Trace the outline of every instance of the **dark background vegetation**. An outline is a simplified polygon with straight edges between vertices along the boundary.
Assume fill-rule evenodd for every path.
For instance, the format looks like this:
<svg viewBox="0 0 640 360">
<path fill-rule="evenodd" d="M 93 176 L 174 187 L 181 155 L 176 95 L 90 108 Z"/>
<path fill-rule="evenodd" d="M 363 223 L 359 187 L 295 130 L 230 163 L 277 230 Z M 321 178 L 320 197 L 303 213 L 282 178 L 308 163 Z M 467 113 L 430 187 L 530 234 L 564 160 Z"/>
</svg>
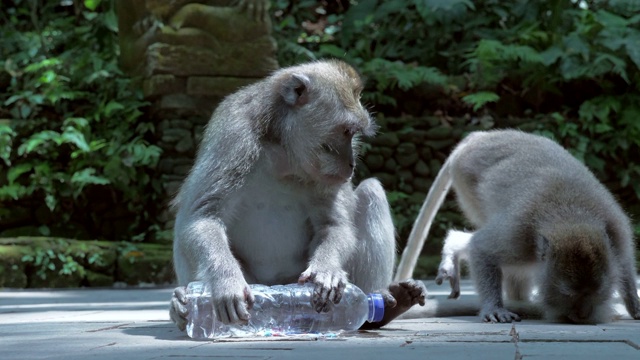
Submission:
<svg viewBox="0 0 640 360">
<path fill-rule="evenodd" d="M 527 123 L 530 130 L 554 138 L 581 160 L 611 189 L 634 220 L 636 235 L 640 232 L 640 2 L 632 0 L 588 1 L 419 0 L 303 1 L 273 0 L 271 10 L 281 67 L 329 56 L 343 59 L 358 68 L 366 79 L 364 100 L 380 119 L 392 117 L 415 118 L 434 115 L 445 122 L 455 117 L 497 128 Z M 118 67 L 117 21 L 112 0 L 15 0 L 2 2 L 0 21 L 0 236 L 37 235 L 117 241 L 154 242 L 166 238 L 167 232 L 157 221 L 158 204 L 166 201 L 155 169 L 162 150 L 153 144 L 155 125 L 146 116 L 147 107 L 135 79 L 128 78 Z M 402 244 L 418 208 L 403 209 L 400 192 L 389 193 Z M 440 228 L 459 223 L 445 214 L 438 217 Z"/>
</svg>

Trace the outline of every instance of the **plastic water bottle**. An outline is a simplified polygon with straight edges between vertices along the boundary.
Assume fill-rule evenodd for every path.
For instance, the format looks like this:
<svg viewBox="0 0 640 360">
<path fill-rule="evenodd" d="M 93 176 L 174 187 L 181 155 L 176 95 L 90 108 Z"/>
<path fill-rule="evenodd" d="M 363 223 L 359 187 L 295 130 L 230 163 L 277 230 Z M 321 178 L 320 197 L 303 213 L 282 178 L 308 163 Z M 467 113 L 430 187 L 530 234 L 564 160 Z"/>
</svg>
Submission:
<svg viewBox="0 0 640 360">
<path fill-rule="evenodd" d="M 261 285 L 249 285 L 256 300 L 250 312 L 251 317 L 247 325 L 225 325 L 214 318 L 210 287 L 202 282 L 193 282 L 187 285 L 187 295 L 189 312 L 188 316 L 187 333 L 189 337 L 199 340 L 226 337 L 261 336 L 273 336 L 312 333 L 331 333 L 357 330 L 365 321 L 374 322 L 380 321 L 384 314 L 384 301 L 380 294 L 365 294 L 357 287 L 351 284 L 346 285 L 342 299 L 338 304 L 331 303 L 329 312 L 317 313 L 312 304 L 313 284 L 297 284 L 269 286 Z"/>
</svg>

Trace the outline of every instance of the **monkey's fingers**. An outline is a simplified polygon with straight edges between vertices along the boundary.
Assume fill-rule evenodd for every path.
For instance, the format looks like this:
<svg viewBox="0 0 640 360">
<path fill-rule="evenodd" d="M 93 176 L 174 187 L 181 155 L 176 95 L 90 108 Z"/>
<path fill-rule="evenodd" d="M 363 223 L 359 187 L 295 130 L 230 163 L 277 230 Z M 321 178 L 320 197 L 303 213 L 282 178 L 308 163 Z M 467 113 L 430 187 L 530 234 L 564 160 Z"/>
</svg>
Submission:
<svg viewBox="0 0 640 360">
<path fill-rule="evenodd" d="M 423 307 L 426 302 L 427 290 L 424 284 L 420 281 L 410 279 L 400 282 L 391 284 L 389 287 L 389 291 L 396 300 L 397 302 L 397 306 L 406 310 L 414 305 L 419 304 Z"/>
<path fill-rule="evenodd" d="M 377 290 L 376 293 L 378 293 L 382 296 L 385 308 L 385 309 L 390 308 L 394 308 L 396 307 L 398 303 L 396 299 L 391 293 L 388 289 L 380 289 L 382 290 Z"/>
<path fill-rule="evenodd" d="M 340 302 L 346 285 L 346 273 L 343 271 L 334 272 L 330 271 L 311 271 L 307 270 L 298 279 L 299 283 L 311 281 L 315 284 L 312 301 L 315 306 L 315 310 L 319 312 L 327 312 L 330 308 L 330 303 L 334 303 L 336 304 Z"/>
<path fill-rule="evenodd" d="M 187 304 L 186 291 L 186 287 L 179 287 L 174 290 L 174 294 L 172 296 L 170 304 L 170 318 L 177 326 L 183 332 L 186 328 L 188 312 Z"/>
<path fill-rule="evenodd" d="M 250 318 L 246 303 L 243 298 L 235 297 L 226 301 L 218 302 L 214 307 L 215 315 L 218 320 L 225 324 L 246 324 Z"/>
<path fill-rule="evenodd" d="M 522 320 L 518 315 L 507 310 L 503 308 L 494 308 L 488 311 L 483 310 L 480 315 L 484 322 L 497 323 L 510 323 L 514 321 L 518 322 Z"/>
<path fill-rule="evenodd" d="M 186 287 L 182 286 L 184 287 L 178 287 L 174 289 L 173 297 L 175 297 L 181 304 L 185 304 L 185 306 L 188 302 L 186 291 Z"/>
</svg>

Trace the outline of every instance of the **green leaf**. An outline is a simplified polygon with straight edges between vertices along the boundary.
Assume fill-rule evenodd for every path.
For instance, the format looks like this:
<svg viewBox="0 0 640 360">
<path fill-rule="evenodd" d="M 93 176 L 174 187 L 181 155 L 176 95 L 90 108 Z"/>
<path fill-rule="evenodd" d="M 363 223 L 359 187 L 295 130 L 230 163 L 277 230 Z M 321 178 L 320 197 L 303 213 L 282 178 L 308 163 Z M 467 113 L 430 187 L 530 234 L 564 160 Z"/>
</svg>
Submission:
<svg viewBox="0 0 640 360">
<path fill-rule="evenodd" d="M 57 78 L 57 74 L 53 71 L 51 70 L 47 70 L 40 76 L 39 81 L 40 82 L 44 84 L 49 84 L 53 83 L 56 79 Z"/>
<path fill-rule="evenodd" d="M 114 111 L 121 110 L 125 108 L 122 104 L 116 101 L 112 100 L 105 106 L 104 112 L 106 116 L 111 116 Z"/>
<path fill-rule="evenodd" d="M 347 51 L 335 45 L 331 44 L 321 44 L 319 48 L 319 52 L 324 55 L 330 56 L 338 58 L 344 58 L 347 53 Z"/>
<path fill-rule="evenodd" d="M 73 126 L 79 129 L 81 129 L 87 127 L 89 123 L 87 119 L 82 117 L 69 117 L 69 118 L 64 119 L 63 126 L 67 127 L 69 126 Z"/>
<path fill-rule="evenodd" d="M 626 72 L 626 63 L 620 58 L 610 54 L 603 54 L 598 55 L 594 60 L 592 65 L 603 65 L 612 72 L 617 74 L 621 77 L 628 83 L 630 83 L 629 79 Z"/>
<path fill-rule="evenodd" d="M 554 64 L 557 60 L 563 56 L 564 54 L 563 50 L 560 47 L 556 46 L 552 46 L 540 53 L 541 58 L 544 65 L 547 66 Z"/>
<path fill-rule="evenodd" d="M 26 187 L 22 185 L 18 184 L 11 184 L 5 185 L 0 187 L 0 200 L 7 200 L 11 199 L 13 200 L 17 200 L 24 196 L 28 195 L 32 192 Z"/>
<path fill-rule="evenodd" d="M 41 235 L 45 236 L 49 236 L 50 234 L 50 229 L 49 227 L 45 225 L 40 225 L 42 226 L 38 227 L 38 231 L 39 231 Z"/>
<path fill-rule="evenodd" d="M 640 33 L 637 32 L 632 35 L 629 35 L 625 40 L 625 48 L 629 57 L 640 71 Z"/>
<path fill-rule="evenodd" d="M 84 5 L 90 10 L 94 12 L 101 2 L 101 0 L 84 0 Z"/>
<path fill-rule="evenodd" d="M 445 10 L 449 10 L 459 4 L 463 4 L 466 7 L 472 10 L 475 10 L 475 6 L 471 0 L 422 0 L 421 2 L 425 5 L 429 7 L 433 10 L 441 9 Z"/>
<path fill-rule="evenodd" d="M 117 32 L 118 30 L 118 19 L 114 10 L 110 9 L 104 16 L 104 22 L 106 27 L 113 32 Z"/>
<path fill-rule="evenodd" d="M 17 178 L 33 169 L 33 165 L 30 163 L 21 163 L 9 168 L 9 169 L 7 173 L 7 181 L 8 181 L 10 185 L 14 183 Z"/>
<path fill-rule="evenodd" d="M 53 194 L 47 194 L 45 197 L 45 203 L 49 209 L 50 211 L 54 211 L 57 205 L 57 201 Z"/>
<path fill-rule="evenodd" d="M 56 66 L 61 65 L 62 61 L 60 59 L 56 58 L 48 58 L 50 59 L 45 59 L 39 62 L 28 65 L 24 70 L 25 72 L 30 73 L 36 72 L 45 68 L 48 68 Z"/>
<path fill-rule="evenodd" d="M 462 100 L 467 103 L 473 106 L 473 110 L 476 111 L 486 104 L 490 102 L 497 102 L 500 98 L 496 93 L 492 92 L 484 91 L 480 91 L 482 92 L 477 92 L 463 97 Z"/>
<path fill-rule="evenodd" d="M 94 175 L 96 171 L 94 168 L 87 168 L 76 172 L 72 175 L 71 182 L 74 183 L 84 185 L 88 184 L 103 185 L 111 184 L 110 180 L 104 177 Z"/>
<path fill-rule="evenodd" d="M 18 149 L 18 155 L 25 155 L 31 153 L 41 145 L 52 141 L 58 144 L 62 143 L 60 133 L 51 130 L 47 130 L 37 133 L 33 134 L 30 138 L 25 141 Z"/>
<path fill-rule="evenodd" d="M 574 32 L 563 39 L 563 43 L 565 47 L 568 54 L 580 54 L 585 60 L 589 58 L 590 48 L 587 42 L 579 35 Z"/>
<path fill-rule="evenodd" d="M 70 126 L 65 129 L 62 135 L 62 139 L 67 143 L 71 143 L 77 146 L 81 150 L 85 152 L 90 152 L 90 148 L 88 143 L 86 141 L 84 135 L 75 128 Z"/>
<path fill-rule="evenodd" d="M 23 119 L 27 119 L 32 112 L 32 108 L 26 104 L 22 104 L 19 106 L 20 112 L 20 117 Z"/>
</svg>

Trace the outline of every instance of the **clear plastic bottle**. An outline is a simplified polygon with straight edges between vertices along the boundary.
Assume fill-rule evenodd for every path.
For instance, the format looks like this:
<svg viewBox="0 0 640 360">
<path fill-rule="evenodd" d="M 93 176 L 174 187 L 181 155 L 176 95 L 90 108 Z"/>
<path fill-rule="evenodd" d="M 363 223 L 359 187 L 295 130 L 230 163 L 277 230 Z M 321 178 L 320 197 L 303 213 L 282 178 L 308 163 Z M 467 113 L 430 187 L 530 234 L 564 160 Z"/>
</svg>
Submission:
<svg viewBox="0 0 640 360">
<path fill-rule="evenodd" d="M 384 314 L 384 301 L 380 294 L 365 294 L 357 287 L 351 284 L 346 285 L 342 299 L 338 304 L 331 304 L 330 311 L 321 313 L 316 312 L 311 302 L 314 287 L 313 283 L 301 285 L 296 284 L 271 286 L 259 285 L 250 285 L 255 300 L 254 307 L 250 310 L 251 318 L 248 325 L 225 325 L 215 319 L 209 286 L 202 282 L 193 282 L 187 285 L 187 295 L 189 312 L 188 316 L 187 333 L 189 337 L 199 340 L 216 338 L 267 335 L 286 335 L 310 333 L 330 333 L 357 330 L 366 321 L 373 322 L 380 321 Z"/>
</svg>

